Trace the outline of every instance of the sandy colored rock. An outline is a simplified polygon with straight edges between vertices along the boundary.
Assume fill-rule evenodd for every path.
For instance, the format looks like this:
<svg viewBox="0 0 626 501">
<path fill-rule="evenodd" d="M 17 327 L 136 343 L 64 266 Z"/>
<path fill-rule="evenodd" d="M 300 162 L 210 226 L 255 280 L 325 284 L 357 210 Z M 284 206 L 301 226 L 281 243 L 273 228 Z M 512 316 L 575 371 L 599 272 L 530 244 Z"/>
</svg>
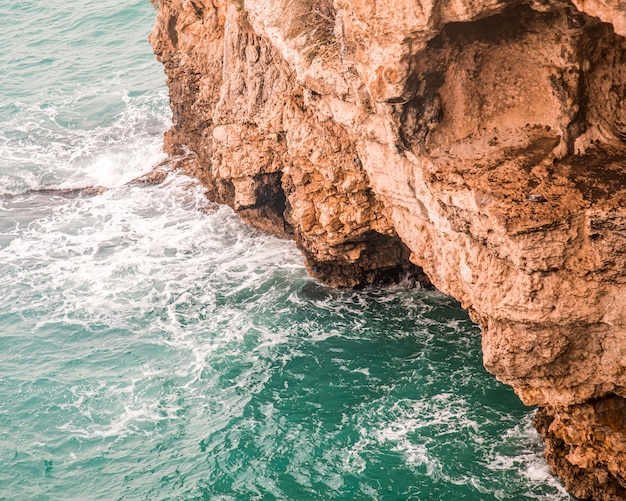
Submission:
<svg viewBox="0 0 626 501">
<path fill-rule="evenodd" d="M 212 200 L 230 205 L 250 224 L 298 242 L 312 275 L 333 286 L 358 286 L 392 280 L 406 273 L 423 280 L 421 269 L 435 286 L 458 299 L 482 329 L 485 367 L 512 387 L 526 404 L 542 407 L 538 427 L 547 439 L 549 463 L 573 491 L 593 499 L 608 499 L 626 485 L 626 458 L 616 444 L 625 438 L 623 428 L 611 431 L 616 439 L 604 448 L 584 433 L 564 432 L 566 415 L 568 430 L 596 427 L 598 402 L 626 398 L 626 11 L 619 0 L 505 0 L 415 1 L 342 0 L 162 0 L 150 40 L 167 73 L 174 122 L 164 141 L 167 153 L 185 159 L 186 170 L 203 181 Z M 568 451 L 566 461 L 550 461 L 550 449 Z M 567 479 L 575 465 L 577 483 Z M 552 446 L 553 437 L 567 445 Z"/>
<path fill-rule="evenodd" d="M 588 403 L 561 408 L 543 408 L 535 415 L 535 425 L 546 442 L 545 456 L 551 468 L 562 477 L 569 492 L 581 499 L 595 499 L 605 501 L 621 501 L 626 499 L 626 482 L 623 465 L 626 460 L 626 443 L 623 436 L 626 431 L 626 399 L 616 396 L 609 396 Z"/>
</svg>

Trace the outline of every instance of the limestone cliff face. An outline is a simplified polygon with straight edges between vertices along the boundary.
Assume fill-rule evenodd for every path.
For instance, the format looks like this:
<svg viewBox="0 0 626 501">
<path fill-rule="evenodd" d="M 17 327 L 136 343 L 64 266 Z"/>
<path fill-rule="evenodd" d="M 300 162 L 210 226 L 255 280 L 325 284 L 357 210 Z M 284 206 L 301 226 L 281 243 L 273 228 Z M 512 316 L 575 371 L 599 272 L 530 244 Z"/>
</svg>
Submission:
<svg viewBox="0 0 626 501">
<path fill-rule="evenodd" d="M 541 407 L 536 424 L 546 439 L 548 461 L 575 495 L 597 499 L 626 499 L 626 221 L 626 8 L 622 0 L 394 0 L 161 0 L 151 41 L 168 74 L 174 125 L 166 135 L 166 150 L 206 185 L 211 199 L 231 205 L 250 224 L 296 240 L 305 255 L 310 273 L 329 284 L 356 286 L 385 280 L 408 272 L 419 278 L 421 268 L 436 287 L 458 299 L 482 328 L 485 366 L 502 381 L 513 386 L 524 403 Z"/>
</svg>

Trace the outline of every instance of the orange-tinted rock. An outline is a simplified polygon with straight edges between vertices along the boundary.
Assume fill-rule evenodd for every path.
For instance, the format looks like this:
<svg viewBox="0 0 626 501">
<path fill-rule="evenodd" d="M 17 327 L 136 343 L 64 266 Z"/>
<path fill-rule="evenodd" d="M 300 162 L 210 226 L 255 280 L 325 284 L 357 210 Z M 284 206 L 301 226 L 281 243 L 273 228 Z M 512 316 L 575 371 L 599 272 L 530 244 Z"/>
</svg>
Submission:
<svg viewBox="0 0 626 501">
<path fill-rule="evenodd" d="M 541 406 L 555 422 L 566 414 L 573 426 L 583 430 L 595 413 L 572 412 L 608 398 L 626 397 L 626 35 L 625 10 L 619 0 L 522 0 L 398 1 L 346 0 L 162 0 L 151 42 L 168 75 L 174 125 L 164 138 L 167 152 L 184 158 L 187 171 L 204 181 L 211 199 L 231 206 L 249 223 L 279 235 L 294 238 L 305 255 L 310 273 L 332 285 L 359 286 L 423 270 L 435 286 L 458 299 L 482 328 L 485 366 L 502 381 L 513 386 L 524 403 Z M 566 433 L 550 424 L 551 433 L 568 446 L 568 462 L 551 461 L 552 467 L 566 478 L 569 465 L 575 465 L 578 477 L 607 478 L 583 491 L 600 500 L 601 485 L 625 486 L 626 458 L 613 446 L 598 454 L 574 452 L 599 447 L 583 433 Z M 614 453 L 615 468 L 599 465 Z M 626 438 L 621 428 L 613 436 Z"/>
</svg>

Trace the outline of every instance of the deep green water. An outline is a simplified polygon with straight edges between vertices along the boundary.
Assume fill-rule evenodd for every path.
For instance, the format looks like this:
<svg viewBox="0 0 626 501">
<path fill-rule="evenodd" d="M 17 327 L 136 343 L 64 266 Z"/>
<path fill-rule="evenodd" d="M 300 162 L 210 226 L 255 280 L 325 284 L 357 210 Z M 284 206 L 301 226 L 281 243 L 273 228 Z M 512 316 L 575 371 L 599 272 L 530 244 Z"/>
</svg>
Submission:
<svg viewBox="0 0 626 501">
<path fill-rule="evenodd" d="M 155 14 L 148 0 L 108 1 L 0 0 L 0 220 L 0 499 L 7 500 L 271 500 L 570 500 L 541 459 L 541 444 L 531 425 L 532 412 L 481 367 L 480 332 L 454 302 L 438 293 L 402 288 L 356 292 L 325 289 L 307 277 L 296 246 L 245 228 L 228 208 L 212 208 L 194 181 L 176 174 L 159 187 L 137 187 L 124 184 L 161 161 L 162 136 L 170 119 L 163 73 L 146 41 Z M 101 185 L 111 189 L 95 197 L 66 197 L 39 189 Z"/>
</svg>

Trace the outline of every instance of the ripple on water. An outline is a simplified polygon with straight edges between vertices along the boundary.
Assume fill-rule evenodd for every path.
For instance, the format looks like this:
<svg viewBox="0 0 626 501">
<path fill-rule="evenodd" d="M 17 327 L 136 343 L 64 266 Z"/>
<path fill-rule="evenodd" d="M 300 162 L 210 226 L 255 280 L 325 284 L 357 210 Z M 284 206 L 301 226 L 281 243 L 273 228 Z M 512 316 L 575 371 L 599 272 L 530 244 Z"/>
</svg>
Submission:
<svg viewBox="0 0 626 501">
<path fill-rule="evenodd" d="M 174 174 L 163 185 L 145 188 L 121 187 L 94 197 L 71 199 L 44 207 L 44 215 L 29 222 L 0 254 L 5 272 L 1 279 L 9 293 L 0 300 L 3 324 L 16 326 L 4 347 L 11 352 L 11 364 L 4 369 L 6 430 L 12 441 L 3 441 L 2 455 L 9 466 L 0 479 L 12 495 L 24 492 L 18 479 L 46 475 L 41 492 L 51 497 L 74 491 L 93 499 L 105 499 L 113 493 L 118 497 L 249 498 L 271 494 L 280 499 L 390 499 L 444 499 L 451 494 L 466 499 L 568 499 L 542 465 L 538 439 L 530 427 L 530 413 L 520 405 L 513 394 L 484 372 L 480 360 L 479 332 L 453 302 L 436 293 L 398 288 L 385 291 L 339 291 L 322 288 L 308 279 L 294 245 L 248 229 L 224 206 L 207 215 L 201 189 L 190 179 Z"/>
</svg>

